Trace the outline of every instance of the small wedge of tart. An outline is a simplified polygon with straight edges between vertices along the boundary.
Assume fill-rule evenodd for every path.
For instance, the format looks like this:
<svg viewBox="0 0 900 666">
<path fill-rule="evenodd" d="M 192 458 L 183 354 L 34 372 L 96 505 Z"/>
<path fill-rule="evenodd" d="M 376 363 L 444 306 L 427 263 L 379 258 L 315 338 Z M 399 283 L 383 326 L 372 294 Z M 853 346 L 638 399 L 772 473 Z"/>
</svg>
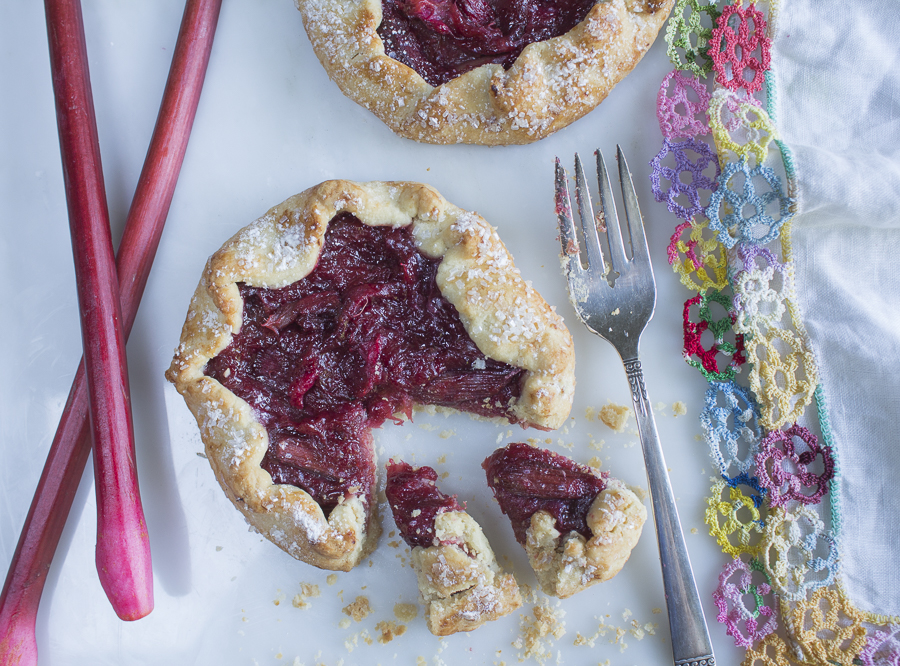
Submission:
<svg viewBox="0 0 900 666">
<path fill-rule="evenodd" d="M 481 528 L 457 502 L 455 496 L 444 495 L 436 486 L 437 473 L 428 466 L 414 468 L 407 463 L 392 461 L 387 466 L 386 496 L 400 534 L 411 549 L 411 561 L 417 577 L 419 591 L 426 604 L 426 618 L 428 629 L 436 636 L 446 636 L 458 632 L 474 630 L 485 622 L 494 620 L 515 610 L 522 602 L 517 583 L 512 575 L 503 573 Z"/>
<path fill-rule="evenodd" d="M 510 519 L 516 538 L 523 546 L 543 592 L 564 599 L 594 584 L 611 579 L 621 570 L 638 540 L 647 515 L 646 509 L 637 496 L 620 481 L 561 455 L 522 443 L 513 443 L 496 451 L 483 462 L 489 485 L 502 510 Z"/>
<path fill-rule="evenodd" d="M 344 94 L 374 113 L 398 135 L 419 141 L 438 144 L 465 143 L 489 145 L 522 144 L 536 141 L 570 124 L 596 107 L 617 83 L 629 73 L 653 43 L 675 0 L 332 0 L 295 0 L 313 47 L 322 65 Z"/>
<path fill-rule="evenodd" d="M 256 529 L 296 558 L 326 569 L 349 570 L 374 547 L 379 531 L 373 498 L 376 464 L 370 429 L 409 415 L 414 404 L 436 405 L 544 429 L 558 428 L 569 414 L 574 386 L 572 340 L 562 320 L 522 278 L 493 228 L 480 217 L 452 206 L 430 187 L 415 183 L 363 183 L 331 180 L 288 199 L 236 234 L 209 259 L 189 308 L 180 343 L 167 374 L 196 416 L 211 466 L 228 497 Z"/>
</svg>

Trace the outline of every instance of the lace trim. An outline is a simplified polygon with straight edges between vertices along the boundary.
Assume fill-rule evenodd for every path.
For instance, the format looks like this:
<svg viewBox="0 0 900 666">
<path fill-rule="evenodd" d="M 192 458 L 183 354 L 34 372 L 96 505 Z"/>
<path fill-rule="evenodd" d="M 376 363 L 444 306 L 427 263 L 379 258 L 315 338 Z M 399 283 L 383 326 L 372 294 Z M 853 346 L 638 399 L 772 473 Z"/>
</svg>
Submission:
<svg viewBox="0 0 900 666">
<path fill-rule="evenodd" d="M 705 518 L 711 534 L 731 559 L 723 568 L 713 597 L 726 633 L 748 652 L 741 666 L 784 666 L 793 664 L 900 665 L 900 620 L 854 609 L 842 584 L 839 566 L 841 516 L 839 490 L 840 468 L 812 346 L 804 326 L 795 294 L 790 222 L 800 209 L 796 169 L 791 152 L 778 136 L 776 118 L 777 98 L 769 53 L 781 3 L 769 0 L 767 17 L 752 3 L 700 4 L 699 0 L 679 0 L 665 32 L 669 56 L 675 68 L 663 79 L 656 101 L 664 147 L 653 160 L 650 179 L 655 198 L 680 219 L 667 249 L 669 263 L 690 293 L 683 310 L 684 358 L 709 381 L 700 418 L 706 443 L 722 477 L 713 481 Z M 819 422 L 821 439 L 798 423 L 805 419 Z"/>
</svg>

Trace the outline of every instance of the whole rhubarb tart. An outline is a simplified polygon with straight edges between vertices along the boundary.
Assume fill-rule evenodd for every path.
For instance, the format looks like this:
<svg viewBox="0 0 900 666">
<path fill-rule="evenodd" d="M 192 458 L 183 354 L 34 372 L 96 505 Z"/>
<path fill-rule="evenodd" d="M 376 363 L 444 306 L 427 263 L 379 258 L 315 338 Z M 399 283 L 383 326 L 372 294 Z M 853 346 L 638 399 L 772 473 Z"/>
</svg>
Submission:
<svg viewBox="0 0 900 666">
<path fill-rule="evenodd" d="M 413 183 L 328 181 L 288 199 L 236 234 L 209 259 L 189 308 L 180 343 L 167 374 L 196 417 L 210 464 L 227 495 L 255 529 L 295 557 L 324 569 L 349 570 L 374 547 L 379 531 L 375 500 L 376 464 L 371 430 L 389 420 L 402 422 L 416 405 L 433 405 L 543 429 L 559 428 L 569 414 L 574 388 L 573 342 L 562 320 L 523 279 L 494 229 L 476 214 L 456 208 L 429 186 Z"/>
<path fill-rule="evenodd" d="M 617 83 L 630 72 L 653 43 L 675 0 L 295 0 L 313 47 L 325 70 L 347 96 L 371 111 L 399 135 L 422 142 L 442 144 L 461 143 L 490 145 L 523 144 L 541 139 L 579 119 L 599 105 Z"/>
</svg>

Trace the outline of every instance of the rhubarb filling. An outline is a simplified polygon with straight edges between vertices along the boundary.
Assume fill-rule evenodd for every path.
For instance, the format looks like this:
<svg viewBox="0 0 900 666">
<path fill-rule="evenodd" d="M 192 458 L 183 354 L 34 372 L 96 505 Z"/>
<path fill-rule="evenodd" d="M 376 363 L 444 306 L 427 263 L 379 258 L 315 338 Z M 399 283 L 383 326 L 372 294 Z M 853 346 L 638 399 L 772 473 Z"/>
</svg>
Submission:
<svg viewBox="0 0 900 666">
<path fill-rule="evenodd" d="M 426 466 L 415 468 L 405 462 L 396 462 L 391 460 L 387 467 L 386 496 L 396 524 L 404 541 L 412 548 L 417 546 L 428 547 L 435 545 L 435 520 L 439 514 L 448 511 L 463 511 L 455 497 L 443 494 L 436 486 L 437 474 L 434 469 Z"/>
<path fill-rule="evenodd" d="M 437 86 L 483 64 L 496 63 L 508 69 L 528 44 L 546 40 L 566 33 L 583 20 L 596 2 L 591 0 L 382 0 L 382 22 L 377 30 L 388 56 L 405 64 L 420 74 L 430 85 Z"/>
<path fill-rule="evenodd" d="M 486 473 L 488 483 L 503 512 L 510 519 L 517 541 L 524 546 L 532 515 L 541 510 L 548 512 L 555 520 L 557 530 L 564 535 L 574 531 L 589 539 L 593 536 L 587 524 L 587 514 L 595 498 L 606 486 L 605 474 L 575 462 L 564 456 L 523 443 L 513 443 L 496 451 L 483 462 L 482 466 Z"/>
<path fill-rule="evenodd" d="M 370 429 L 403 412 L 410 417 L 413 403 L 451 407 L 485 416 L 503 416 L 515 423 L 509 407 L 519 398 L 524 370 L 487 358 L 470 339 L 454 306 L 442 296 L 435 280 L 440 260 L 429 258 L 418 250 L 410 227 L 367 226 L 346 212 L 331 220 L 315 269 L 304 278 L 283 288 L 270 289 L 237 284 L 243 303 L 243 324 L 228 346 L 208 363 L 204 372 L 248 403 L 269 435 L 269 446 L 261 464 L 275 483 L 297 486 L 309 492 L 327 514 L 350 495 L 371 502 L 375 473 Z"/>
</svg>

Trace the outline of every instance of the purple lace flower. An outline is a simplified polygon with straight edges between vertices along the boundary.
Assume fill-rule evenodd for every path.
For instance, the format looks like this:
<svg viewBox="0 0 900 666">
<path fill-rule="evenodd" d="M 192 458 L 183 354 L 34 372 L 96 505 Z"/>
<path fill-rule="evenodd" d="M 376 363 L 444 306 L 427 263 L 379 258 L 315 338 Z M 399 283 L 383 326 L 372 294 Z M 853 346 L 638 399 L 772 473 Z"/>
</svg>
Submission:
<svg viewBox="0 0 900 666">
<path fill-rule="evenodd" d="M 863 666 L 900 666 L 900 625 L 888 625 L 885 630 L 878 629 L 868 635 L 866 646 L 859 654 L 859 658 Z"/>
<path fill-rule="evenodd" d="M 757 474 L 761 484 L 770 491 L 770 502 L 772 506 L 784 506 L 791 500 L 810 505 L 817 504 L 828 490 L 828 484 L 834 474 L 834 459 L 828 446 L 819 444 L 818 439 L 814 434 L 804 427 L 795 424 L 785 430 L 773 430 L 761 441 L 757 461 Z M 821 456 L 824 470 L 819 474 L 810 471 L 810 466 Z M 798 440 L 803 444 L 798 447 Z"/>
<path fill-rule="evenodd" d="M 700 190 L 715 191 L 721 172 L 717 155 L 708 145 L 693 138 L 674 143 L 665 138 L 662 150 L 650 163 L 653 168 L 650 178 L 653 192 L 657 202 L 666 202 L 670 212 L 685 220 L 689 220 L 694 216 L 703 212 L 704 208 L 700 200 Z M 675 168 L 663 166 L 662 162 L 669 154 L 673 156 L 676 164 Z M 714 164 L 716 176 L 712 179 L 704 175 L 703 170 Z M 670 187 L 664 191 L 660 182 L 661 177 L 669 181 Z M 697 156 L 693 162 L 687 153 L 692 152 Z M 681 197 L 687 200 L 687 205 L 678 202 Z M 690 177 L 690 182 L 684 182 L 683 176 Z"/>
</svg>

